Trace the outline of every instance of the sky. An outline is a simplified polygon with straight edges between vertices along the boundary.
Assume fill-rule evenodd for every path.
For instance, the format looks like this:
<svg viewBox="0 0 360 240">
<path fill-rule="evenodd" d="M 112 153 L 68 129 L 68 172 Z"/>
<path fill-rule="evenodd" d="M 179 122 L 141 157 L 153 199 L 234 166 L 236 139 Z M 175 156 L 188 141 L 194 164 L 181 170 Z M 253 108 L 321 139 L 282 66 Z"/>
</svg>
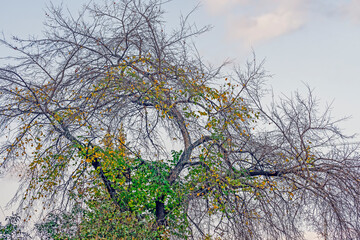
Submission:
<svg viewBox="0 0 360 240">
<path fill-rule="evenodd" d="M 265 60 L 265 68 L 272 76 L 268 81 L 269 86 L 272 86 L 275 96 L 283 94 L 287 95 L 296 90 L 306 93 L 306 83 L 312 88 L 315 94 L 323 105 L 332 104 L 334 118 L 352 117 L 340 125 L 346 134 L 360 133 L 360 111 L 359 107 L 360 99 L 360 65 L 360 0 L 354 0 L 199 0 L 174 0 L 164 6 L 167 13 L 165 20 L 171 25 L 178 23 L 178 17 L 180 13 L 185 14 L 190 11 L 199 3 L 199 7 L 188 21 L 196 22 L 198 27 L 209 24 L 213 26 L 212 30 L 199 37 L 196 41 L 200 54 L 210 63 L 219 64 L 226 59 L 230 59 L 241 66 L 251 57 L 253 51 L 258 61 Z M 3 1 L 0 10 L 0 30 L 7 39 L 12 35 L 26 37 L 30 35 L 41 36 L 46 7 L 48 0 L 17 0 L 15 1 Z M 14 187 L 10 187 L 16 179 L 8 180 L 0 178 L 0 205 L 0 222 L 3 216 L 4 203 L 11 193 Z M 63 4 L 69 8 L 72 13 L 76 13 L 82 4 L 88 2 L 83 0 L 64 0 Z M 12 53 L 0 45 L 0 58 Z M 57 0 L 52 2 L 58 5 L 61 1 Z"/>
</svg>

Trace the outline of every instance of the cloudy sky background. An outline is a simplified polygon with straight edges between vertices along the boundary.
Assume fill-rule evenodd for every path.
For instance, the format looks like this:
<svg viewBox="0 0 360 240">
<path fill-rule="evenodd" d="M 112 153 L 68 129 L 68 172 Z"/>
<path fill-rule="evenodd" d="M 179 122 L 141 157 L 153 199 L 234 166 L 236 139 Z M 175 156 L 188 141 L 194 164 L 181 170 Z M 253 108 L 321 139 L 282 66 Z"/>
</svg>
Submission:
<svg viewBox="0 0 360 240">
<path fill-rule="evenodd" d="M 170 25 L 177 24 L 180 13 L 185 14 L 193 9 L 200 2 L 199 8 L 190 18 L 190 22 L 195 22 L 199 27 L 208 24 L 212 25 L 213 29 L 196 40 L 200 54 L 210 63 L 219 64 L 226 59 L 230 59 L 241 66 L 251 57 L 254 50 L 258 61 L 265 59 L 265 69 L 274 76 L 267 82 L 273 87 L 275 96 L 283 94 L 290 95 L 291 91 L 298 90 L 305 93 L 307 84 L 314 89 L 314 93 L 324 105 L 332 103 L 334 118 L 341 118 L 348 115 L 353 117 L 340 125 L 347 134 L 360 133 L 360 113 L 359 109 L 360 97 L 360 68 L 359 64 L 360 52 L 360 0 L 202 0 L 198 2 L 194 0 L 174 0 L 164 6 L 167 11 L 166 19 Z M 41 36 L 42 24 L 45 18 L 47 0 L 38 0 L 32 1 L 19 0 L 15 1 L 4 1 L 0 9 L 0 31 L 8 38 L 12 35 L 26 37 L 30 35 Z M 3 221 L 4 214 L 10 212 L 5 210 L 4 205 L 16 188 L 16 179 L 0 178 L 0 221 Z M 74 13 L 88 0 L 63 0 L 64 4 Z M 10 54 L 12 52 L 0 46 L 0 58 Z M 56 0 L 54 4 L 58 4 L 62 1 Z"/>
</svg>

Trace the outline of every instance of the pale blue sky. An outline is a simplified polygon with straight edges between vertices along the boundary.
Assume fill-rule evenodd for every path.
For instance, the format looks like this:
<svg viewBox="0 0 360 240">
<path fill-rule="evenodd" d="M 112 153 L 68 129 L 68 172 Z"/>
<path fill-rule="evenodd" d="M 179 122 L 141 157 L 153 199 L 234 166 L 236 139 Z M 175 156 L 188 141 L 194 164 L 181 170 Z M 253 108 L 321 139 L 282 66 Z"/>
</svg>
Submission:
<svg viewBox="0 0 360 240">
<path fill-rule="evenodd" d="M 228 58 L 233 59 L 238 63 L 243 64 L 247 58 L 251 57 L 251 51 L 254 50 L 259 60 L 266 58 L 265 68 L 274 76 L 269 82 L 274 88 L 275 93 L 288 93 L 292 90 L 305 90 L 303 82 L 308 84 L 315 89 L 315 94 L 324 102 L 333 102 L 334 114 L 338 117 L 351 115 L 352 119 L 342 125 L 347 133 L 360 132 L 360 111 L 358 110 L 360 82 L 360 70 L 358 57 L 360 53 L 360 1 L 352 0 L 236 0 L 200 0 L 200 7 L 190 20 L 196 22 L 199 26 L 210 24 L 214 27 L 211 32 L 205 34 L 199 38 L 197 42 L 200 53 L 210 62 L 219 63 Z M 3 2 L 0 12 L 0 30 L 8 37 L 12 34 L 25 37 L 29 35 L 41 36 L 42 24 L 45 18 L 46 4 L 50 2 L 46 0 L 27 1 L 23 0 Z M 194 7 L 198 1 L 192 0 L 176 0 L 166 5 L 168 12 L 166 20 L 172 25 L 177 23 L 180 12 L 186 13 Z M 84 0 L 73 1 L 69 0 L 55 0 L 55 4 L 63 2 L 74 14 L 83 3 L 89 2 Z M 0 57 L 10 53 L 4 48 L 0 47 Z"/>
<path fill-rule="evenodd" d="M 305 90 L 303 82 L 308 84 L 315 89 L 315 93 L 323 103 L 329 103 L 333 101 L 333 113 L 336 118 L 351 115 L 352 119 L 341 125 L 347 134 L 360 133 L 360 91 L 360 1 L 356 0 L 210 0 L 200 0 L 201 6 L 190 20 L 195 22 L 199 25 L 210 24 L 214 26 L 212 31 L 201 36 L 197 41 L 200 53 L 210 62 L 218 63 L 228 58 L 233 59 L 241 65 L 250 57 L 253 48 L 259 60 L 266 58 L 265 67 L 274 76 L 268 81 L 273 87 L 276 94 L 283 93 L 288 94 L 293 90 Z M 44 12 L 47 0 L 15 0 L 13 1 L 3 1 L 0 11 L 0 30 L 8 37 L 12 34 L 25 37 L 31 34 L 41 36 L 42 23 L 45 18 Z M 177 23 L 179 14 L 188 12 L 198 2 L 193 0 L 175 0 L 167 5 L 169 13 L 166 20 L 171 24 Z M 64 0 L 63 2 L 74 12 L 84 3 L 89 2 L 84 0 Z M 0 58 L 10 53 L 0 46 Z M 55 0 L 55 4 L 62 2 Z"/>
</svg>

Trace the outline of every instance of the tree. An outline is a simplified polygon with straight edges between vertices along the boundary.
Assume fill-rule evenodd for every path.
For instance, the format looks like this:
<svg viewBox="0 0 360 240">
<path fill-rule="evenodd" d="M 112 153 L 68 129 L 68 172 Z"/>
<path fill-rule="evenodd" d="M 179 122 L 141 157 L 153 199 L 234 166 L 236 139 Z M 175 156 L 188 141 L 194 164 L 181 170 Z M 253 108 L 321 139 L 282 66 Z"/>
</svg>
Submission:
<svg viewBox="0 0 360 240">
<path fill-rule="evenodd" d="M 43 240 L 48 239 L 73 239 L 77 237 L 79 232 L 79 220 L 83 214 L 83 209 L 79 205 L 75 204 L 72 208 L 70 212 L 62 211 L 52 211 L 48 213 L 45 219 L 39 223 L 35 224 L 36 236 Z"/>
<path fill-rule="evenodd" d="M 19 222 L 20 220 L 20 216 L 16 214 L 12 213 L 12 215 L 11 216 L 7 216 L 5 220 L 8 222 L 4 225 L 3 226 L 0 222 L 0 239 L 26 239 L 30 237 L 30 235 L 22 230 Z"/>
<path fill-rule="evenodd" d="M 28 170 L 22 177 L 24 183 L 19 195 L 26 220 L 31 218 L 33 206 L 42 205 L 44 209 L 70 211 L 73 206 L 81 206 L 80 220 L 73 237 L 124 238 L 263 239 L 301 239 L 304 225 L 309 226 L 329 238 L 338 239 L 359 238 L 360 190 L 358 145 L 349 143 L 349 138 L 343 135 L 327 109 L 322 115 L 317 101 L 310 90 L 307 97 L 297 93 L 291 98 L 283 98 L 268 107 L 263 105 L 264 81 L 267 76 L 262 65 L 253 60 L 244 67 L 225 74 L 224 65 L 215 68 L 205 64 L 191 43 L 193 38 L 207 31 L 208 27 L 199 29 L 187 22 L 187 17 L 181 18 L 180 28 L 170 34 L 166 32 L 161 1 L 120 0 L 86 5 L 77 17 L 63 14 L 62 9 L 52 5 L 47 14 L 46 31 L 42 39 L 0 41 L 21 55 L 10 58 L 12 63 L 0 69 L 0 116 L 2 135 L 7 138 L 1 145 L 2 167 L 23 161 Z M 46 223 L 56 223 L 51 214 Z"/>
</svg>

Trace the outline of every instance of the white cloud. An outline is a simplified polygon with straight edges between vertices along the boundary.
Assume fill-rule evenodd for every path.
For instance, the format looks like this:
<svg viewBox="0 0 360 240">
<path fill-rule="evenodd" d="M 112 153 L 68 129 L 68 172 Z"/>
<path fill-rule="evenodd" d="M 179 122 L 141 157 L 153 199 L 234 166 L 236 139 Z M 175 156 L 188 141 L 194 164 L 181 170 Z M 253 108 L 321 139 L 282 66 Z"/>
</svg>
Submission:
<svg viewBox="0 0 360 240">
<path fill-rule="evenodd" d="M 222 14 L 226 19 L 227 36 L 228 40 L 242 40 L 245 44 L 250 45 L 277 37 L 298 29 L 306 23 L 307 19 L 308 6 L 309 0 L 259 0 L 255 1 L 237 0 L 205 0 L 205 3 L 210 11 Z"/>
<path fill-rule="evenodd" d="M 343 13 L 348 17 L 357 23 L 360 23 L 360 1 L 358 0 L 351 0 L 350 2 L 344 5 L 343 9 Z"/>
<path fill-rule="evenodd" d="M 275 37 L 280 36 L 297 29 L 306 23 L 306 13 L 304 10 L 304 6 L 300 4 L 293 4 L 296 2 L 292 0 L 292 4 L 287 4 L 281 1 L 274 1 L 274 3 L 278 3 L 278 6 L 272 11 L 253 16 L 237 16 L 233 14 L 229 17 L 227 21 L 228 35 L 231 40 L 241 40 L 247 44 L 251 45 L 255 43 L 271 39 Z"/>
</svg>

